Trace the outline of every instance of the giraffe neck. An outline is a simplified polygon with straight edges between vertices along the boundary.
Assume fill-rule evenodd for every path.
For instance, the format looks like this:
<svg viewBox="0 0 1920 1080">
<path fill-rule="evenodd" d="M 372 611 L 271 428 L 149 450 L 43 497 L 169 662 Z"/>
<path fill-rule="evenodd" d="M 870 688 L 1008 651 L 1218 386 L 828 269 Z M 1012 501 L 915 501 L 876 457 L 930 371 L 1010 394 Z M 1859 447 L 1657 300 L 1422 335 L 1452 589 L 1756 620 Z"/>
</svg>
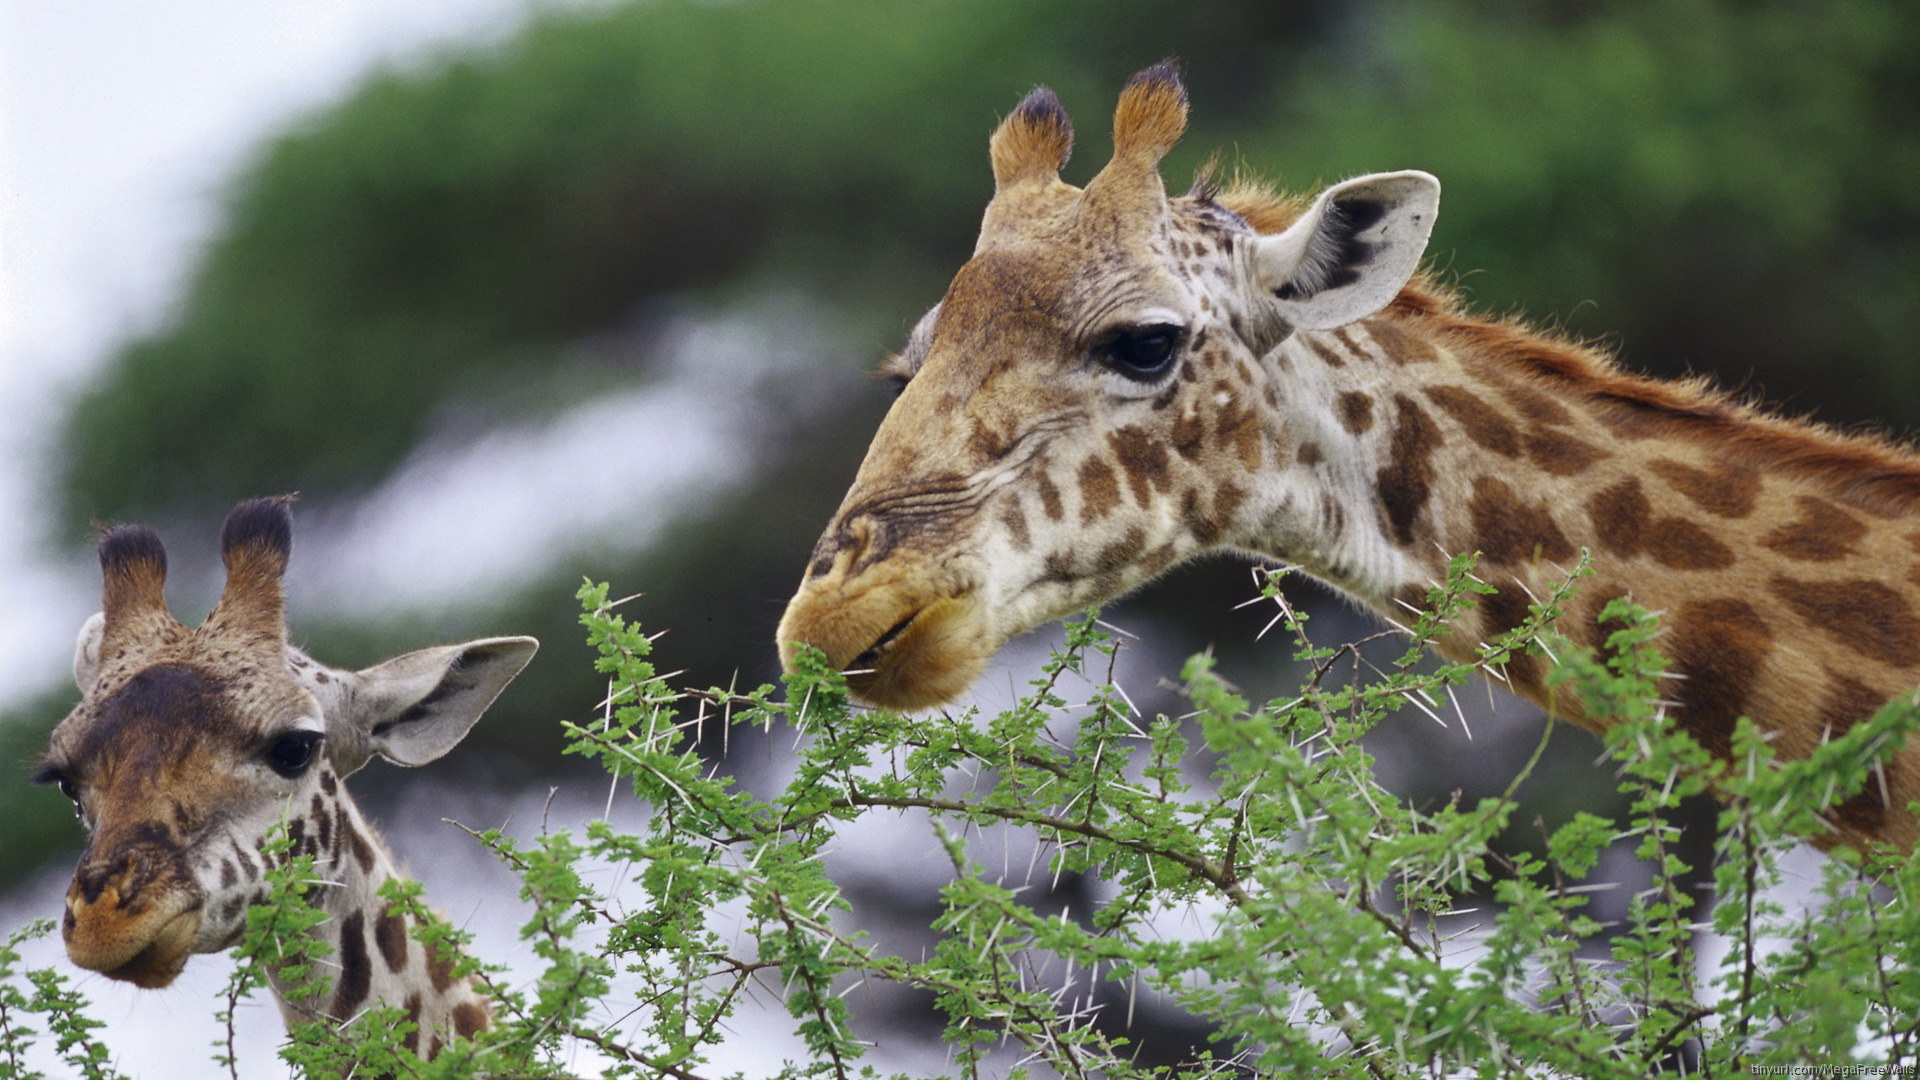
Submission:
<svg viewBox="0 0 1920 1080">
<path fill-rule="evenodd" d="M 401 877 L 388 849 L 330 770 L 320 776 L 321 787 L 304 814 L 289 821 L 296 854 L 313 854 L 317 876 L 325 882 L 312 893 L 313 903 L 328 917 L 310 932 L 331 948 L 315 967 L 331 988 L 316 997 L 303 994 L 304 981 L 270 973 L 270 983 L 286 1023 L 320 1019 L 349 1024 L 370 1007 L 398 1006 L 416 1026 L 411 1047 L 423 1058 L 434 1057 L 453 1035 L 470 1036 L 490 1025 L 489 1002 L 469 978 L 453 975 L 455 956 L 429 948 L 413 936 L 418 921 L 380 896 L 383 885 Z"/>
<path fill-rule="evenodd" d="M 1920 488 L 1920 463 L 1893 447 L 1759 414 L 1706 390 L 1625 376 L 1594 354 L 1521 331 L 1403 305 L 1341 331 L 1297 334 L 1265 358 L 1268 374 L 1289 388 L 1267 430 L 1284 432 L 1260 510 L 1242 545 L 1302 565 L 1391 618 L 1404 618 L 1403 603 L 1420 604 L 1454 553 L 1480 551 L 1479 575 L 1500 589 L 1439 644 L 1455 659 L 1526 618 L 1530 595 L 1545 595 L 1587 548 L 1595 565 L 1559 627 L 1580 645 L 1598 645 L 1597 613 L 1612 598 L 1626 596 L 1663 616 L 1662 648 L 1678 671 L 1673 714 L 1710 751 L 1725 757 L 1736 718 L 1752 716 L 1787 757 L 1800 757 L 1920 682 L 1920 523 L 1911 507 Z M 1917 829 L 1904 805 L 1920 795 L 1920 752 L 1909 748 L 1886 769 L 1887 805 L 1874 784 L 1834 815 L 1841 838 L 1879 837 L 1911 846 Z M 1508 673 L 1516 690 L 1568 718 L 1594 728 L 1572 699 L 1550 700 L 1540 660 L 1518 660 Z"/>
</svg>

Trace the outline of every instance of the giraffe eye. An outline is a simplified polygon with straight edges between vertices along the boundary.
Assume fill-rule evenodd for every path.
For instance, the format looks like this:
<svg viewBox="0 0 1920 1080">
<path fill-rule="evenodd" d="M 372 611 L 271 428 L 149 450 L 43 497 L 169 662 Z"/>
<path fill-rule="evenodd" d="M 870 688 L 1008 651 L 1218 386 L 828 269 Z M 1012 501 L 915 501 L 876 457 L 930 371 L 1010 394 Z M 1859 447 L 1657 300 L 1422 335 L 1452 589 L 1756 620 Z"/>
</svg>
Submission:
<svg viewBox="0 0 1920 1080">
<path fill-rule="evenodd" d="M 1095 358 L 1105 366 L 1126 378 L 1142 382 L 1155 381 L 1170 369 L 1184 335 L 1182 327 L 1169 324 L 1152 324 L 1143 326 L 1122 328 L 1111 335 L 1094 349 Z"/>
<path fill-rule="evenodd" d="M 312 765 L 316 749 L 325 738 L 320 732 L 303 731 L 280 736 L 266 749 L 265 756 L 268 764 L 278 775 L 292 780 L 303 774 Z"/>
<path fill-rule="evenodd" d="M 31 782 L 37 784 L 54 784 L 62 794 L 72 802 L 77 818 L 81 817 L 81 809 L 79 793 L 77 784 L 67 776 L 56 769 L 50 767 L 42 769 L 31 777 Z"/>
</svg>

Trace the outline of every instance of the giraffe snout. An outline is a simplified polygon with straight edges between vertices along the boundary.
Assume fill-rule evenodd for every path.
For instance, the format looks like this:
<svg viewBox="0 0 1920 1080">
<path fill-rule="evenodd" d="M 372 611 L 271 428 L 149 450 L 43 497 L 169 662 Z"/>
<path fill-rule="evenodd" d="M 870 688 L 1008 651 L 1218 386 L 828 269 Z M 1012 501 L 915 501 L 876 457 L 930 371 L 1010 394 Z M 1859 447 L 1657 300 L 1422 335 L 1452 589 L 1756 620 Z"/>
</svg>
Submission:
<svg viewBox="0 0 1920 1080">
<path fill-rule="evenodd" d="M 117 858 L 87 860 L 77 869 L 66 898 L 62 935 L 70 959 L 78 966 L 147 988 L 165 987 L 179 975 L 194 947 L 201 921 L 201 902 L 193 890 L 148 871 L 149 860 L 136 851 Z"/>
</svg>

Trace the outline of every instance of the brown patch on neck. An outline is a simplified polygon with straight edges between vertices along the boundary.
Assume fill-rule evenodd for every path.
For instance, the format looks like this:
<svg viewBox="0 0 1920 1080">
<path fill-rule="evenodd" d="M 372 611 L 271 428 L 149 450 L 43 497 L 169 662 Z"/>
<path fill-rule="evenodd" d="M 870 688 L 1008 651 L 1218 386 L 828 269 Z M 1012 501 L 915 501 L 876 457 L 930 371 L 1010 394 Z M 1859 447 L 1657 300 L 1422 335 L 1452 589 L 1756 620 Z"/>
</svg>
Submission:
<svg viewBox="0 0 1920 1080">
<path fill-rule="evenodd" d="M 1508 484 L 1496 478 L 1484 476 L 1476 480 L 1468 508 L 1473 530 L 1473 544 L 1491 564 L 1509 566 L 1528 565 L 1542 560 L 1558 563 L 1572 559 L 1577 552 L 1554 521 L 1544 501 L 1532 506 L 1525 505 Z"/>
<path fill-rule="evenodd" d="M 1777 527 L 1760 540 L 1761 545 L 1794 560 L 1822 562 L 1836 560 L 1854 554 L 1856 545 L 1869 532 L 1866 525 L 1826 500 L 1810 496 L 1800 496 L 1796 499 L 1799 515 L 1793 522 Z"/>
<path fill-rule="evenodd" d="M 1774 594 L 1787 602 L 1803 619 L 1826 634 L 1831 640 L 1873 662 L 1904 668 L 1920 665 L 1920 620 L 1905 597 L 1878 581 L 1859 579 L 1840 581 L 1803 581 L 1776 575 L 1768 585 Z"/>
<path fill-rule="evenodd" d="M 1397 414 L 1389 446 L 1389 461 L 1379 472 L 1375 484 L 1390 539 L 1405 548 L 1415 542 L 1419 522 L 1426 509 L 1435 475 L 1432 457 L 1441 445 L 1440 433 L 1429 416 L 1408 396 L 1395 395 Z"/>
<path fill-rule="evenodd" d="M 1679 673 L 1685 676 L 1675 688 L 1680 723 L 1706 751 L 1723 760 L 1729 757 L 1734 723 L 1745 711 L 1749 695 L 1774 647 L 1771 628 L 1751 604 L 1733 599 L 1688 602 L 1680 607 L 1671 620 L 1666 649 Z"/>
<path fill-rule="evenodd" d="M 1762 485 L 1760 474 L 1752 468 L 1730 466 L 1716 472 L 1696 468 L 1674 460 L 1662 458 L 1653 461 L 1649 466 L 1650 471 L 1705 512 L 1728 519 L 1738 519 L 1752 514 Z"/>
</svg>

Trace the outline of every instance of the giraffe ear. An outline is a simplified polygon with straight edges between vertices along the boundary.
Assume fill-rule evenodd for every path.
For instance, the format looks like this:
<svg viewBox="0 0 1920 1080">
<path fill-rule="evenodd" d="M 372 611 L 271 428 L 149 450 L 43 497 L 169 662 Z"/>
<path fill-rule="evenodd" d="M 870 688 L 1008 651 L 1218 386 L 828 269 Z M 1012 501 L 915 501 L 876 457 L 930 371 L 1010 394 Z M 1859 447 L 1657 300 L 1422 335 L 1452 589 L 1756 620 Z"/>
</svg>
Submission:
<svg viewBox="0 0 1920 1080">
<path fill-rule="evenodd" d="M 101 657 L 101 649 L 104 636 L 105 617 L 104 612 L 97 612 L 86 620 L 78 634 L 73 662 L 73 675 L 78 688 L 84 692 L 89 689 L 97 676 Z"/>
<path fill-rule="evenodd" d="M 1282 318 L 1296 329 L 1321 330 L 1340 327 L 1372 315 L 1389 304 L 1418 268 L 1437 214 L 1440 188 L 1438 180 L 1425 172 L 1405 171 L 1360 177 L 1325 189 L 1302 216 L 1283 232 L 1259 238 L 1254 261 L 1259 286 L 1276 299 Z"/>
<path fill-rule="evenodd" d="M 364 737 L 367 748 L 402 766 L 420 766 L 441 757 L 459 743 L 505 687 L 527 665 L 539 646 L 531 636 L 483 639 L 411 652 L 358 672 L 345 714 L 332 720 L 349 725 Z"/>
</svg>

